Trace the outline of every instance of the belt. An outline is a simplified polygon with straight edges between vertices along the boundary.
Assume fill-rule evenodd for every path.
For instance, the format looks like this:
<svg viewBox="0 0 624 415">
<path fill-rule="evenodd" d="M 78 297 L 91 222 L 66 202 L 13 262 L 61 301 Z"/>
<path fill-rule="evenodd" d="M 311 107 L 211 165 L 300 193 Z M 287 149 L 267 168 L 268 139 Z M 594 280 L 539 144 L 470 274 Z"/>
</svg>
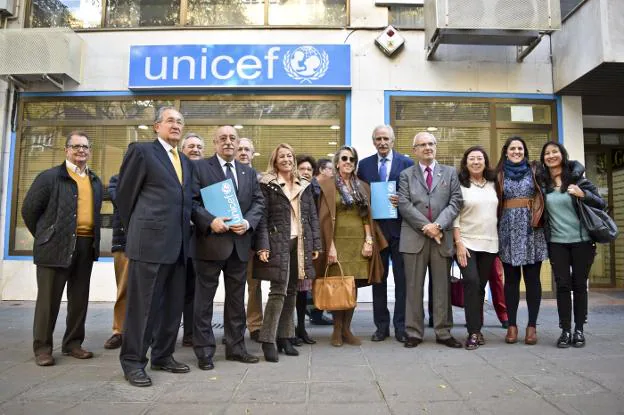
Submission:
<svg viewBox="0 0 624 415">
<path fill-rule="evenodd" d="M 514 199 L 510 199 L 504 200 L 503 204 L 503 208 L 505 209 L 520 208 L 531 208 L 532 203 L 532 199 L 530 198 L 512 198 Z"/>
</svg>

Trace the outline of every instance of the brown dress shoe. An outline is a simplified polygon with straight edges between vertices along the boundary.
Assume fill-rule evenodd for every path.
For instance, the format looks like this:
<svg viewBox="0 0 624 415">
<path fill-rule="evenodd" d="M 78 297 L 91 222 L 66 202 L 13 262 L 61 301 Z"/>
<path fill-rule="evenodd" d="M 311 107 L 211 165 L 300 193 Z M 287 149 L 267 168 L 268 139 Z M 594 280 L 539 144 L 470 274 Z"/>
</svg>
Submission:
<svg viewBox="0 0 624 415">
<path fill-rule="evenodd" d="M 525 344 L 530 345 L 535 345 L 537 342 L 536 328 L 530 326 L 526 328 L 525 341 L 524 339 Z"/>
<path fill-rule="evenodd" d="M 517 326 L 509 326 L 507 329 L 507 333 L 505 337 L 505 342 L 509 344 L 512 344 L 517 342 L 518 338 L 518 331 Z"/>
<path fill-rule="evenodd" d="M 93 353 L 84 349 L 80 347 L 77 347 L 69 351 L 63 351 L 63 355 L 68 356 L 70 356 L 79 359 L 89 359 L 93 357 Z"/>
<path fill-rule="evenodd" d="M 51 354 L 46 352 L 38 353 L 35 357 L 35 361 L 38 366 L 51 366 L 55 364 L 55 360 Z"/>
<path fill-rule="evenodd" d="M 119 348 L 122 344 L 122 335 L 120 334 L 114 334 L 105 342 L 104 347 L 106 349 L 115 349 Z"/>
</svg>

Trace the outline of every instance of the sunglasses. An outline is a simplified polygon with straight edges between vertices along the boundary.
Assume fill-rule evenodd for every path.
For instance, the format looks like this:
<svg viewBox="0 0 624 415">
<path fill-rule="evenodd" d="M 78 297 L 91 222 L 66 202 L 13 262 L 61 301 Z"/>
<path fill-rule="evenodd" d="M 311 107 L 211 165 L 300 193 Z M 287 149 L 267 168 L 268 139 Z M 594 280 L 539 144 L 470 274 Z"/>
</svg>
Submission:
<svg viewBox="0 0 624 415">
<path fill-rule="evenodd" d="M 352 163 L 356 162 L 355 161 L 355 157 L 351 157 L 343 155 L 342 157 L 341 155 L 341 160 L 344 162 L 348 161 Z"/>
</svg>

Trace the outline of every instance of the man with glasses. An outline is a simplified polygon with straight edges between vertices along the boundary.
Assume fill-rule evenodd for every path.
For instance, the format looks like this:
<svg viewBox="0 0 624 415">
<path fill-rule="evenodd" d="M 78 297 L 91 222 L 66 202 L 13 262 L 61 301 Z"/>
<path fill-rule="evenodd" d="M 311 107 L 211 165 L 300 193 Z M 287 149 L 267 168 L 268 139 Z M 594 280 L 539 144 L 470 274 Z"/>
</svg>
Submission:
<svg viewBox="0 0 624 415">
<path fill-rule="evenodd" d="M 404 342 L 408 339 L 405 330 L 405 278 L 403 258 L 399 250 L 399 245 L 401 229 L 401 216 L 396 219 L 384 219 L 376 220 L 388 243 L 388 247 L 381 252 L 381 256 L 384 267 L 384 274 L 382 283 L 372 285 L 373 299 L 373 315 L 376 331 L 370 339 L 375 342 L 382 341 L 390 335 L 390 315 L 387 304 L 387 282 L 390 258 L 392 259 L 394 283 L 395 289 L 395 301 L 393 317 L 393 323 L 395 331 L 395 338 L 400 342 Z M 414 165 L 413 160 L 393 150 L 395 137 L 392 127 L 388 125 L 381 125 L 374 128 L 372 135 L 373 146 L 377 149 L 377 153 L 362 160 L 359 165 L 358 172 L 358 177 L 367 183 L 393 181 L 398 184 L 400 172 Z M 398 203 L 398 195 L 391 195 L 391 203 L 396 207 Z"/>
<path fill-rule="evenodd" d="M 193 317 L 194 310 L 195 272 L 191 258 L 189 257 L 186 264 L 186 281 L 183 314 L 183 331 L 182 346 L 187 347 L 192 347 Z M 200 160 L 204 158 L 204 140 L 198 133 L 188 132 L 185 136 L 181 143 L 181 151 L 192 161 Z M 191 223 L 191 238 L 193 237 L 194 227 Z"/>
<path fill-rule="evenodd" d="M 65 285 L 67 285 L 67 310 L 66 327 L 61 349 L 63 354 L 79 359 L 93 358 L 93 353 L 82 348 L 85 335 L 85 322 L 88 304 L 90 280 L 93 263 L 99 256 L 100 232 L 100 218 L 103 190 L 101 180 L 86 166 L 92 152 L 86 132 L 73 131 L 66 137 L 65 148 L 66 160 L 60 165 L 40 173 L 35 179 L 24 200 L 21 213 L 26 226 L 34 237 L 33 258 L 37 268 L 37 297 L 34 316 L 33 343 L 36 365 L 49 366 L 56 364 L 52 355 L 53 345 L 53 334 Z"/>
<path fill-rule="evenodd" d="M 435 159 L 437 142 L 435 137 L 427 132 L 417 133 L 413 140 L 413 152 L 418 163 L 400 173 L 399 188 L 399 209 L 403 222 L 401 229 L 399 249 L 404 256 L 406 283 L 406 329 L 407 339 L 404 345 L 408 348 L 415 348 L 423 341 L 424 331 L 423 288 L 427 269 L 432 282 L 433 320 L 437 343 L 453 348 L 461 348 L 462 344 L 451 336 L 452 317 L 450 299 L 449 273 L 453 247 L 452 225 L 463 204 L 461 189 L 455 168 L 438 163 Z"/>
<path fill-rule="evenodd" d="M 236 130 L 231 126 L 222 126 L 216 129 L 213 141 L 216 152 L 212 157 L 196 162 L 195 171 L 192 218 L 196 231 L 192 243 L 191 253 L 196 271 L 196 295 L 193 336 L 194 351 L 198 360 L 198 367 L 203 370 L 214 370 L 213 358 L 216 348 L 216 344 L 212 326 L 213 303 L 219 281 L 219 276 L 223 271 L 225 287 L 224 320 L 225 359 L 248 363 L 256 363 L 260 360 L 247 352 L 244 339 L 245 325 L 244 295 L 246 279 L 247 264 L 250 259 L 252 233 L 259 223 L 265 207 L 263 195 L 258 182 L 256 172 L 249 166 L 236 161 L 236 153 L 239 146 L 239 140 Z M 243 217 L 242 223 L 228 224 L 228 218 L 216 217 L 205 209 L 200 193 L 200 189 L 223 181 L 229 178 L 233 184 Z"/>
<path fill-rule="evenodd" d="M 184 302 L 185 268 L 189 250 L 193 166 L 186 156 L 178 152 L 177 148 L 185 122 L 182 116 L 174 107 L 160 107 L 156 114 L 154 128 L 157 138 L 153 142 L 131 143 L 120 169 L 116 202 L 121 220 L 126 230 L 126 254 L 129 259 L 127 302 L 120 361 L 126 379 L 133 386 L 151 386 L 152 380 L 145 372 L 148 349 L 151 345 L 151 369 L 177 373 L 187 373 L 191 369 L 185 364 L 176 361 L 173 357 Z"/>
</svg>

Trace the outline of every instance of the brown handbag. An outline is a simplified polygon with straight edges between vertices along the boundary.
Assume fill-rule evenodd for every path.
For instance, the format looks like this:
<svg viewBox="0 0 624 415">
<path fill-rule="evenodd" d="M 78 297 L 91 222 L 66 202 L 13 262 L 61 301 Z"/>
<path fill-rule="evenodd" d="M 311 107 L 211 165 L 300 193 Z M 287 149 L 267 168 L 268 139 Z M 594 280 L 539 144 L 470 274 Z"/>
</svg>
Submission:
<svg viewBox="0 0 624 415">
<path fill-rule="evenodd" d="M 355 308 L 356 304 L 356 289 L 354 276 L 345 276 L 340 263 L 338 261 L 341 276 L 327 276 L 330 264 L 327 265 L 324 277 L 315 279 L 313 286 L 313 298 L 315 307 L 321 310 L 336 311 L 351 309 Z"/>
</svg>

